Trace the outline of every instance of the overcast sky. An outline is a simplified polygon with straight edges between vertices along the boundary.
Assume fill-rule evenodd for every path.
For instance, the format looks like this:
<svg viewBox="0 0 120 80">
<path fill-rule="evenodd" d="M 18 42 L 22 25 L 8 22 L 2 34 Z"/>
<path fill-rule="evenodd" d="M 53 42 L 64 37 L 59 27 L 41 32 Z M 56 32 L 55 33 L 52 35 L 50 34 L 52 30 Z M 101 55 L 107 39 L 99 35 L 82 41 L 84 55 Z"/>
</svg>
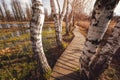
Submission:
<svg viewBox="0 0 120 80">
<path fill-rule="evenodd" d="M 95 2 L 95 0 L 92 0 L 92 2 L 87 2 L 89 3 L 85 6 L 90 6 L 86 8 L 85 11 L 88 15 L 92 10 Z M 49 13 L 51 12 L 50 4 L 50 0 L 42 0 L 43 2 L 44 7 L 47 8 Z M 120 15 L 120 1 L 117 7 L 116 7 L 114 12 L 116 15 Z M 62 5 L 63 1 L 64 0 L 59 0 Z"/>
<path fill-rule="evenodd" d="M 85 11 L 86 12 L 89 14 L 89 12 L 91 12 L 93 8 L 95 1 L 96 0 L 92 0 L 92 2 L 88 2 L 87 6 L 90 6 L 86 8 Z M 49 13 L 51 12 L 50 4 L 50 0 L 42 0 L 43 2 L 44 7 L 47 8 Z M 120 1 L 114 12 L 116 15 L 120 15 Z M 63 4 L 63 0 L 59 0 L 61 4 L 62 2 Z"/>
<path fill-rule="evenodd" d="M 47 8 L 49 13 L 51 12 L 50 4 L 50 0 L 42 0 L 43 2 L 44 7 Z M 85 11 L 86 12 L 89 14 L 89 11 L 90 13 L 92 9 L 94 4 L 95 0 L 92 0 L 92 2 L 88 2 L 89 7 L 86 8 Z M 120 15 L 120 1 L 119 3 L 114 12 L 116 13 L 114 14 Z M 30 4 L 28 3 L 32 0 L 19 0 L 22 4 L 23 8 L 25 5 L 23 4 L 27 3 Z M 5 0 L 7 4 L 10 4 L 10 1 L 12 0 Z M 59 0 L 60 2 L 61 5 L 63 2 L 63 0 Z M 0 3 L 3 1 L 4 0 L 0 0 Z M 0 4 L 0 5 L 1 5 L 2 4 Z M 9 6 L 9 8 L 10 8 L 10 7 Z"/>
</svg>

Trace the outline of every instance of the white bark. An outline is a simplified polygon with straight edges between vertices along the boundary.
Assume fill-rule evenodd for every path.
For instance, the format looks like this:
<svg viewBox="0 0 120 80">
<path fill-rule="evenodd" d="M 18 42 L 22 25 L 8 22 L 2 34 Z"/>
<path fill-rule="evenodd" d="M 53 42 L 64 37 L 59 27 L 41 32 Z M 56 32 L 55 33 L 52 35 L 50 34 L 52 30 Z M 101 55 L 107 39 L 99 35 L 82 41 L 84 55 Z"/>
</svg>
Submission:
<svg viewBox="0 0 120 80">
<path fill-rule="evenodd" d="M 83 52 L 80 58 L 80 63 L 81 63 L 80 67 L 81 71 L 80 69 L 81 76 L 81 80 L 96 80 L 94 79 L 98 76 L 94 76 L 94 77 L 90 75 L 89 74 L 90 70 L 91 71 L 88 65 L 89 65 L 89 63 L 91 60 L 94 54 L 96 54 L 98 47 L 99 49 L 99 44 L 101 43 L 101 39 L 102 40 L 105 33 L 108 27 L 109 22 L 113 15 L 113 12 L 115 8 L 119 1 L 120 0 L 97 0 L 95 4 L 94 9 L 92 15 L 91 23 L 88 33 L 84 48 L 83 47 Z"/>
<path fill-rule="evenodd" d="M 58 9 L 59 13 L 60 16 L 60 14 L 61 8 L 60 7 L 59 0 L 56 0 L 58 7 L 59 11 Z"/>
<path fill-rule="evenodd" d="M 42 29 L 44 21 L 44 10 L 42 2 L 42 0 L 32 0 L 32 4 L 33 14 L 32 19 L 30 25 L 30 30 L 31 36 L 32 46 L 35 57 L 37 60 L 37 62 L 39 66 L 40 70 L 40 74 L 42 77 L 41 78 L 42 80 L 46 80 L 47 79 L 46 75 L 47 77 L 50 73 L 51 69 L 48 63 L 43 50 L 42 40 L 42 36 L 41 32 L 42 34 Z"/>
<path fill-rule="evenodd" d="M 68 0 L 64 0 L 64 2 L 61 14 L 61 16 L 60 14 L 61 18 L 60 16 L 61 20 L 63 20 L 66 13 L 67 3 Z"/>
<path fill-rule="evenodd" d="M 50 0 L 51 8 L 52 15 L 58 14 L 59 13 L 59 9 L 58 9 L 56 0 Z"/>
<path fill-rule="evenodd" d="M 67 1 L 66 3 L 67 0 L 64 0 L 63 10 L 60 14 L 60 6 L 58 2 L 59 1 L 54 0 L 50 0 L 51 6 L 52 16 L 53 14 L 55 27 L 56 35 L 56 39 L 57 45 L 58 47 L 62 47 L 62 22 L 66 12 Z"/>
<path fill-rule="evenodd" d="M 69 35 L 69 31 L 70 29 L 69 30 L 70 26 L 69 23 L 70 25 L 68 18 L 69 20 L 69 0 L 67 0 L 67 4 L 66 13 L 66 35 Z"/>
<path fill-rule="evenodd" d="M 112 60 L 112 59 L 115 54 L 115 53 L 120 46 L 120 20 L 119 22 L 115 27 L 112 33 L 108 39 L 106 45 L 105 43 L 105 47 L 104 45 L 102 49 L 99 53 L 97 53 L 94 55 L 89 63 L 89 67 L 91 71 L 90 70 L 89 75 L 94 76 L 92 75 L 96 76 L 94 75 L 98 76 L 103 72 L 104 72 L 106 68 L 108 68 L 109 65 Z"/>
</svg>

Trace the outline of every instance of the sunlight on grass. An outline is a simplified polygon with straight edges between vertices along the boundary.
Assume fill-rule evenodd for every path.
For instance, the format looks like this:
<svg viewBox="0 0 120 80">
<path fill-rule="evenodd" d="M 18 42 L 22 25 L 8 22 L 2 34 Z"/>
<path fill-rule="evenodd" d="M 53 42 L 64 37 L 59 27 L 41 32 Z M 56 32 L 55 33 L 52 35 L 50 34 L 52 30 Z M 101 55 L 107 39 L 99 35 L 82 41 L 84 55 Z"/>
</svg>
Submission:
<svg viewBox="0 0 120 80">
<path fill-rule="evenodd" d="M 17 28 L 12 28 L 14 29 L 4 29 L 0 30 L 1 31 L 0 36 L 0 62 L 1 60 L 0 67 L 0 80 L 22 80 L 26 78 L 28 76 L 36 75 L 36 72 L 34 71 L 36 68 L 37 63 L 36 62 L 33 55 L 32 50 L 32 48 L 30 40 L 30 34 L 28 32 L 26 33 L 27 28 L 25 29 L 26 28 L 21 29 Z M 56 47 L 56 43 L 55 34 L 54 24 L 44 24 L 42 35 L 43 39 L 43 45 L 45 53 L 48 55 L 51 53 L 47 52 L 50 48 L 52 48 Z M 67 41 L 65 42 L 64 43 L 64 47 L 65 49 L 68 44 Z M 68 37 L 67 35 L 67 37 L 63 39 L 65 40 L 69 39 L 73 36 Z M 65 28 L 63 28 L 63 33 L 64 31 L 63 35 L 65 32 Z M 16 34 L 17 31 L 19 31 L 19 36 L 18 33 Z M 64 22 L 63 25 L 64 26 L 65 26 Z"/>
</svg>

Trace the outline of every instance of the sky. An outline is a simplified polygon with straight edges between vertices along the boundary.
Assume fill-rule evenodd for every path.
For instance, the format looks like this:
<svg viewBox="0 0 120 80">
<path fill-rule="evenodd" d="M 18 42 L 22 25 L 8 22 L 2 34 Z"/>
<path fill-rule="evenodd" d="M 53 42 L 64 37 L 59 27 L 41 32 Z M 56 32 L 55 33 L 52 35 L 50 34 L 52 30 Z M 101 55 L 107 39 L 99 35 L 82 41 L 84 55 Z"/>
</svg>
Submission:
<svg viewBox="0 0 120 80">
<path fill-rule="evenodd" d="M 88 5 L 90 6 L 86 8 L 85 11 L 88 15 L 90 15 L 88 14 L 92 11 L 94 4 L 95 0 L 92 0 L 92 2 L 88 2 L 87 6 Z M 48 13 L 52 12 L 51 11 L 50 4 L 50 0 L 42 0 L 43 2 L 44 8 L 47 8 L 48 9 Z M 119 3 L 114 12 L 115 12 L 116 15 L 120 15 L 120 1 Z M 25 3 L 28 3 L 28 5 L 31 0 L 18 0 L 22 3 L 22 7 L 25 7 Z M 10 5 L 10 1 L 12 0 L 5 0 L 8 5 Z M 63 0 L 59 0 L 60 4 L 63 4 Z M 0 0 L 0 3 L 3 1 L 4 0 Z M 0 4 L 0 5 L 1 5 L 2 4 Z M 10 8 L 10 7 L 9 6 L 9 8 Z"/>
<path fill-rule="evenodd" d="M 90 6 L 86 8 L 85 11 L 88 15 L 89 15 L 93 8 L 94 4 L 96 0 L 92 0 L 92 2 L 87 2 L 89 3 L 85 6 Z M 47 8 L 49 13 L 51 12 L 50 4 L 50 0 L 42 0 L 43 2 L 44 7 Z M 120 1 L 119 3 L 115 9 L 114 13 L 116 14 L 114 15 L 120 15 Z M 62 3 L 63 5 L 63 0 L 59 0 L 61 5 Z"/>
</svg>

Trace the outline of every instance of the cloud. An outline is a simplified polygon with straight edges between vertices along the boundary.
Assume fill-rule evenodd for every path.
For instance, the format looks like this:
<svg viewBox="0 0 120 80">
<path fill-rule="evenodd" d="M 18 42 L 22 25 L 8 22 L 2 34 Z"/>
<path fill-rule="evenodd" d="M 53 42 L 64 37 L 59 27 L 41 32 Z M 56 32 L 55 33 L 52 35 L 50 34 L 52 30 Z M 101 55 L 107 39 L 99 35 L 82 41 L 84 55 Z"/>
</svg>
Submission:
<svg viewBox="0 0 120 80">
<path fill-rule="evenodd" d="M 47 8 L 49 13 L 51 12 L 50 4 L 50 0 L 42 0 L 43 2 L 44 7 Z M 21 3 L 23 8 L 25 8 L 25 3 L 29 4 L 31 1 L 32 0 L 19 0 Z M 115 15 L 120 15 L 120 1 L 114 12 L 117 14 Z M 91 11 L 94 4 L 91 4 L 91 5 L 88 9 L 88 6 L 85 10 L 87 11 L 85 12 L 89 14 L 90 10 Z M 11 1 L 12 0 L 4 0 L 9 7 L 11 4 L 10 5 Z M 58 0 L 61 1 L 60 4 L 64 3 L 63 2 L 63 0 Z M 1 4 L 3 0 L 0 0 L 0 2 Z M 94 3 L 95 1 L 96 0 L 91 1 Z M 88 5 L 89 4 L 92 2 L 89 3 L 88 1 Z M 10 6 L 9 8 L 11 8 Z M 62 5 L 61 4 L 61 6 L 62 6 Z"/>
<path fill-rule="evenodd" d="M 29 4 L 31 0 L 19 0 L 20 2 L 24 4 L 24 3 L 28 3 Z"/>
</svg>

